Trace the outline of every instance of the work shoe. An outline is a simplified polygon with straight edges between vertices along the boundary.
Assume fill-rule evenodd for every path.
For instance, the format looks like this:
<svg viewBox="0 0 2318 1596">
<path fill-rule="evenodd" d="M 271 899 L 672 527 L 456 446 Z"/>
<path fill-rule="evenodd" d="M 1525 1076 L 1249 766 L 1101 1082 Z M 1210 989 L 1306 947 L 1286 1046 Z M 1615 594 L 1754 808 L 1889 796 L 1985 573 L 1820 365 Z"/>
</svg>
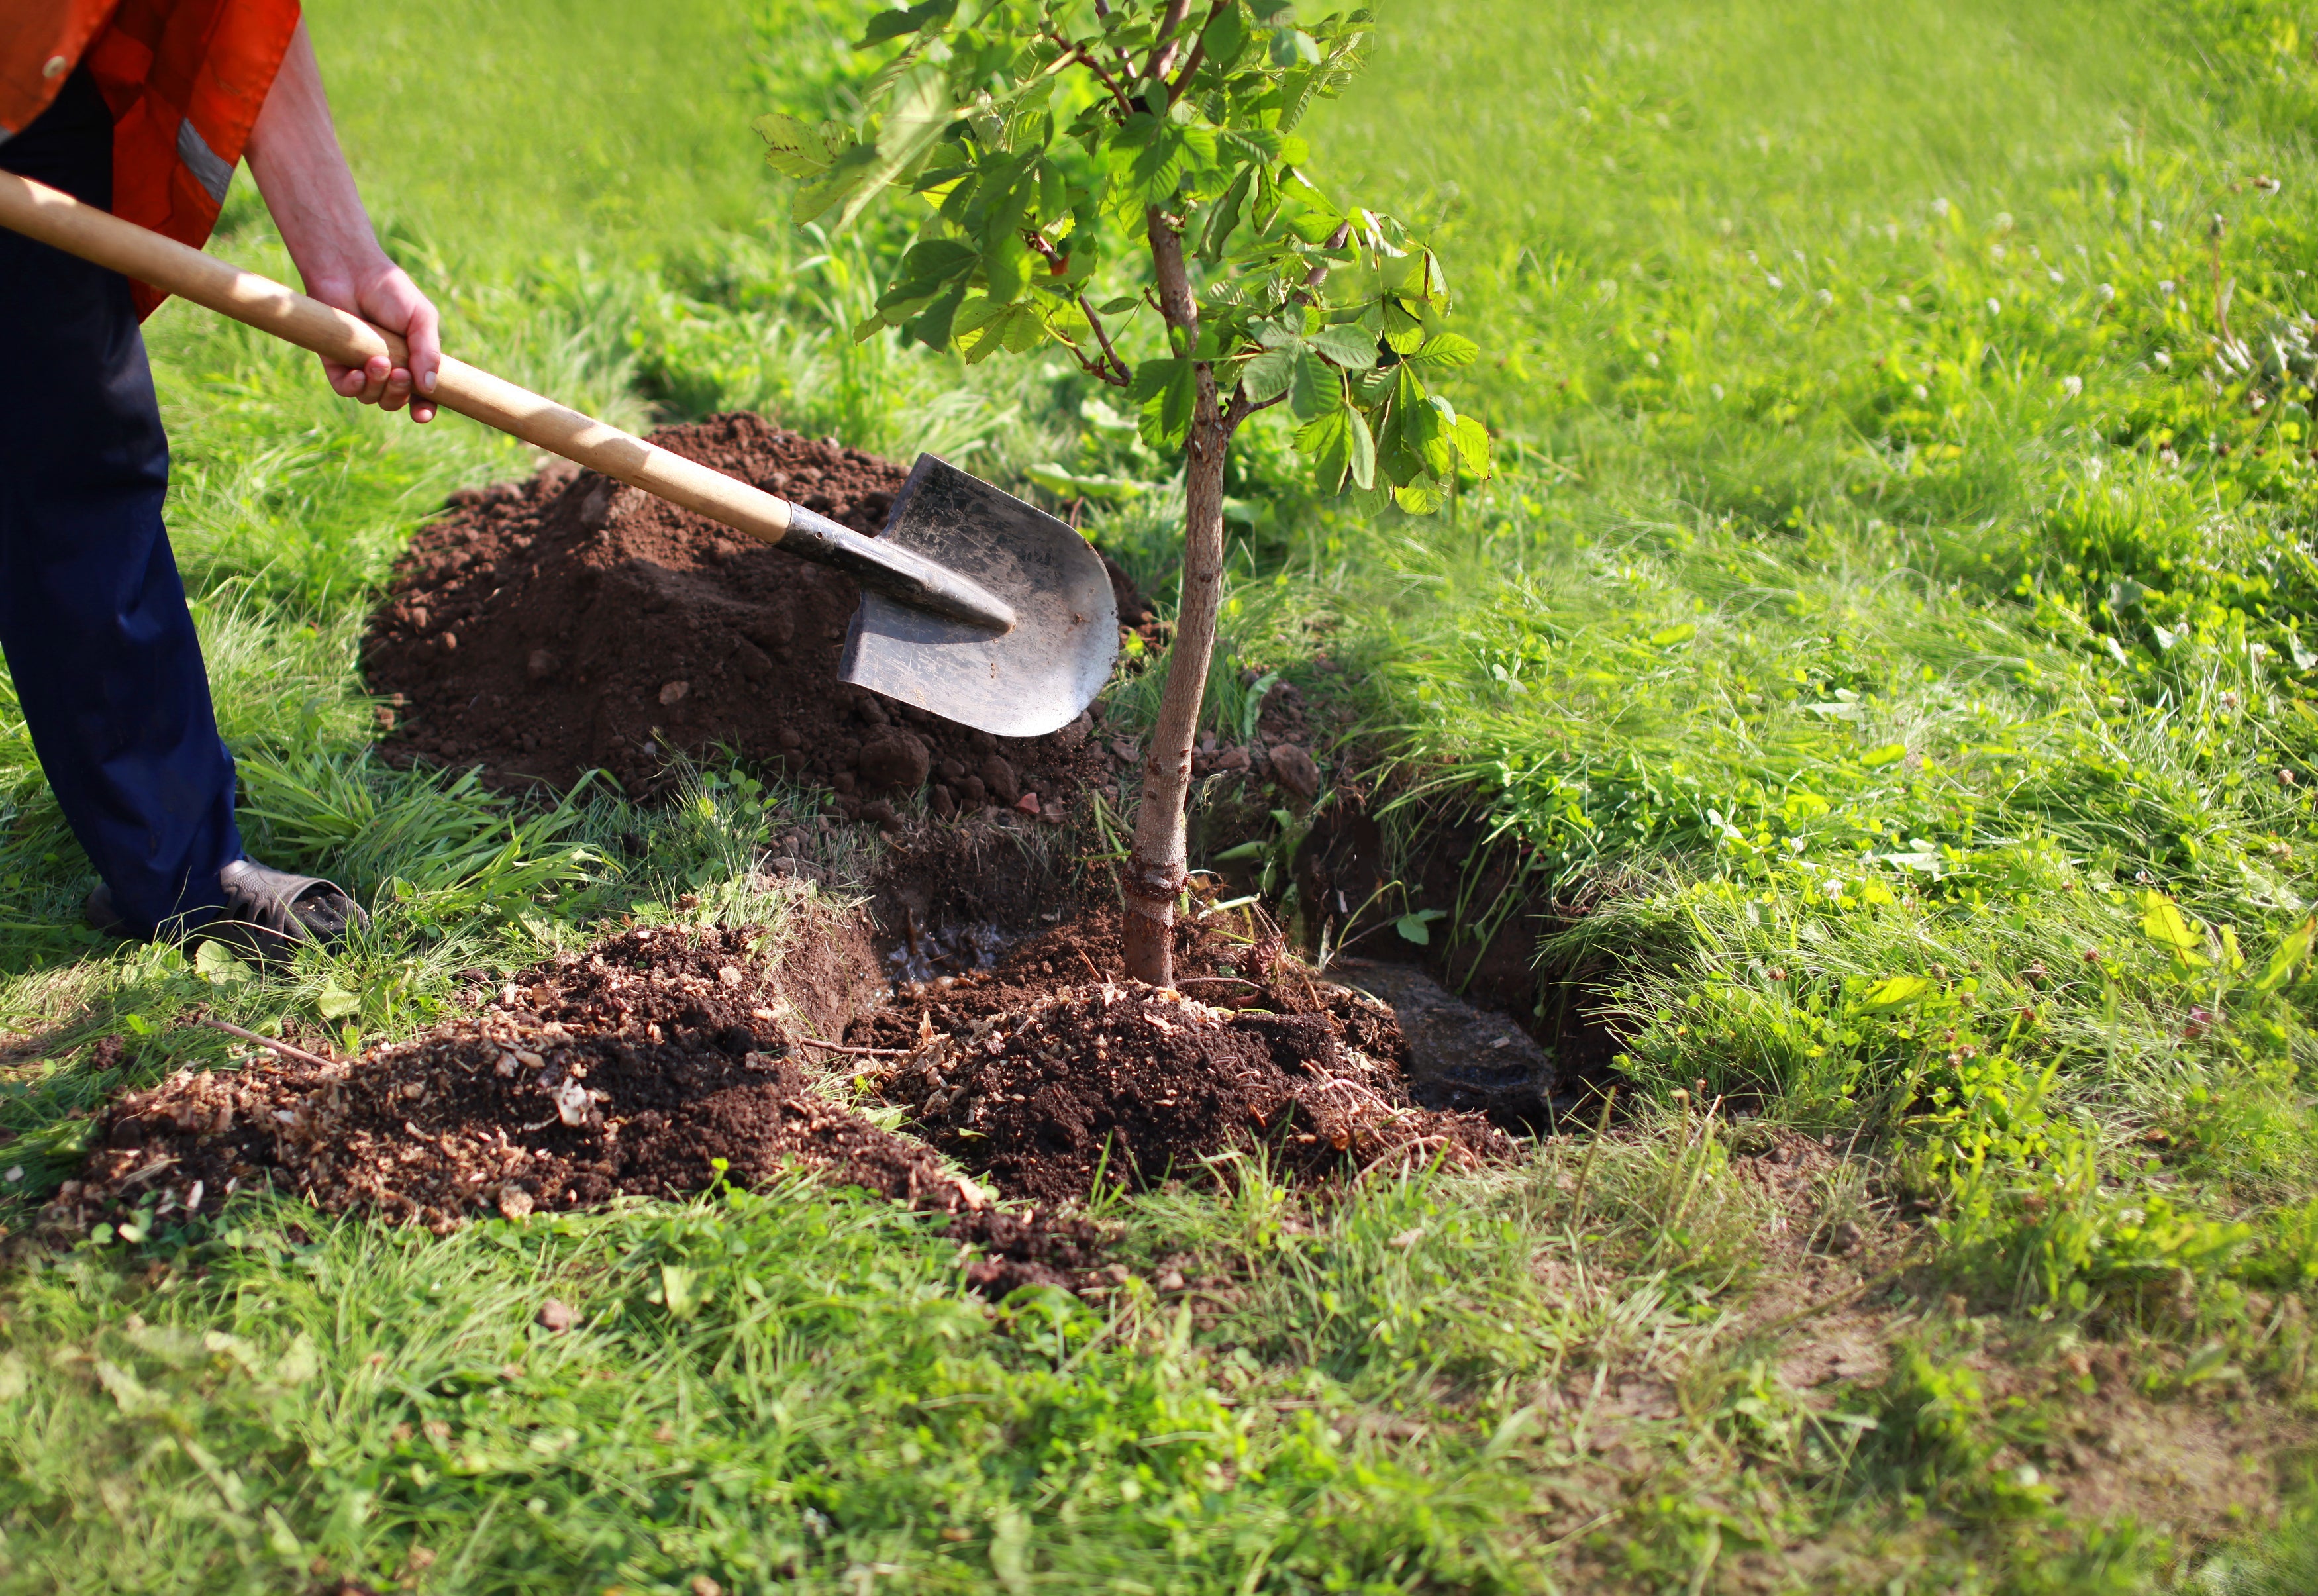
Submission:
<svg viewBox="0 0 2318 1596">
<path fill-rule="evenodd" d="M 213 938 L 245 949 L 263 960 L 286 956 L 300 942 L 336 943 L 355 928 L 367 929 L 370 918 L 345 891 L 328 881 L 275 870 L 245 858 L 228 865 L 219 874 L 226 902 L 219 917 L 182 934 Z M 101 883 L 85 901 L 85 916 L 90 925 L 104 934 L 125 937 L 130 934 L 116 910 L 109 886 Z"/>
</svg>

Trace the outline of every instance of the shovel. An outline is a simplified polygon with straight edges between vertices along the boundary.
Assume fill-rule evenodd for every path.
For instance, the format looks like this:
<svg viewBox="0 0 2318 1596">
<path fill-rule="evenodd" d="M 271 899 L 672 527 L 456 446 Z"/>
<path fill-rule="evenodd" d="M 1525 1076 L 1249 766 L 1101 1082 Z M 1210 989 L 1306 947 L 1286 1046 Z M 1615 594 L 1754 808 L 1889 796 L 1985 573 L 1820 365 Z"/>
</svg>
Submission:
<svg viewBox="0 0 2318 1596">
<path fill-rule="evenodd" d="M 1108 679 L 1117 651 L 1116 603 L 1101 558 L 1066 524 L 927 454 L 921 454 L 894 503 L 884 535 L 869 539 L 824 517 L 445 355 L 432 401 L 855 579 L 863 590 L 842 658 L 840 679 L 993 735 L 1019 738 L 1050 733 L 1076 719 Z M 0 225 L 354 367 L 382 353 L 400 366 L 408 361 L 400 336 L 12 173 L 0 172 Z"/>
</svg>

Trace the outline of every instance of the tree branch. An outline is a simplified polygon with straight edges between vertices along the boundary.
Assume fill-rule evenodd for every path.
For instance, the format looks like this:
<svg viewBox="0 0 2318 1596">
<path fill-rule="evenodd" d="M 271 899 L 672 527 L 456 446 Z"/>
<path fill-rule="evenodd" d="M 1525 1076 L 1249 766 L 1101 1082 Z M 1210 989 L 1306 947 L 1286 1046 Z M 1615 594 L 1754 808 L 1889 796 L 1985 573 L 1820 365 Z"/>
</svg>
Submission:
<svg viewBox="0 0 2318 1596">
<path fill-rule="evenodd" d="M 1118 354 L 1093 307 L 1084 294 L 1079 294 L 1075 299 L 1094 333 L 1108 363 L 1107 368 L 1089 360 L 1074 344 L 1065 341 L 1090 373 L 1119 387 L 1131 385 L 1132 373 Z M 1029 229 L 1022 234 L 1029 247 L 1052 265 L 1061 266 L 1064 256 L 1041 232 Z"/>
<path fill-rule="evenodd" d="M 1048 32 L 1046 37 L 1064 49 L 1067 57 L 1076 60 L 1091 70 L 1116 101 L 1123 116 L 1132 116 L 1133 106 L 1118 84 L 1097 59 L 1083 47 L 1073 43 L 1056 33 Z"/>
<path fill-rule="evenodd" d="M 1189 57 L 1170 86 L 1169 100 L 1171 104 L 1180 98 L 1192 80 L 1205 58 L 1204 24 Z M 1222 13 L 1230 0 L 1217 0 L 1208 13 L 1208 24 L 1211 25 Z"/>
<path fill-rule="evenodd" d="M 1142 76 L 1146 80 L 1163 80 L 1174 63 L 1177 43 L 1176 35 L 1189 13 L 1192 0 L 1171 0 L 1157 30 L 1158 45 Z"/>
<path fill-rule="evenodd" d="M 1120 386 L 1129 386 L 1132 381 L 1132 373 L 1117 354 L 1109 336 L 1093 308 L 1084 295 L 1080 295 L 1078 301 L 1096 336 L 1105 356 L 1117 374 L 1107 379 Z"/>
</svg>

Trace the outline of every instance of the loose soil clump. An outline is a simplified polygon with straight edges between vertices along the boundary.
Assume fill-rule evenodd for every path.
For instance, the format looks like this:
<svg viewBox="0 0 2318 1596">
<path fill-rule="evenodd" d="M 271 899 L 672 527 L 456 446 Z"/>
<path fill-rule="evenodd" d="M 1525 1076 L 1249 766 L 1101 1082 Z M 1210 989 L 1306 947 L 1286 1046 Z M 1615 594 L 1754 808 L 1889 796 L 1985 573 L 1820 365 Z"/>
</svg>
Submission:
<svg viewBox="0 0 2318 1596">
<path fill-rule="evenodd" d="M 1059 819 L 1083 787 L 1108 776 L 1108 758 L 1088 719 L 1043 740 L 993 739 L 835 680 L 858 588 L 849 579 L 606 478 L 555 462 L 529 481 L 455 494 L 447 516 L 418 533 L 365 639 L 364 667 L 371 689 L 398 706 L 381 710 L 388 758 L 481 766 L 492 785 L 569 786 L 588 768 L 603 767 L 633 794 L 657 791 L 672 757 L 726 747 L 835 790 L 849 815 L 890 825 L 898 803 L 920 793 L 939 816 L 993 807 Z M 880 533 L 906 469 L 851 448 L 777 429 L 754 415 L 735 412 L 654 432 L 651 441 L 875 535 Z M 1126 585 L 1121 616 L 1146 615 L 1148 606 Z"/>
<path fill-rule="evenodd" d="M 955 1212 L 979 1206 L 980 1194 L 946 1171 L 930 1151 L 812 1092 L 792 1051 L 798 1036 L 845 1023 L 826 987 L 784 990 L 752 954 L 755 934 L 741 929 L 695 934 L 640 928 L 535 967 L 505 986 L 476 1014 L 352 1061 L 257 1063 L 238 1071 L 182 1072 L 113 1105 L 80 1179 L 60 1188 L 49 1218 L 83 1224 L 149 1205 L 155 1216 L 214 1212 L 236 1190 L 268 1180 L 329 1211 L 364 1210 L 444 1233 L 477 1215 L 589 1207 L 623 1194 L 667 1197 L 705 1189 L 724 1179 L 747 1186 L 802 1165 L 833 1184 L 862 1187 L 914 1206 Z"/>
<path fill-rule="evenodd" d="M 1513 1158 L 1514 1143 L 1479 1115 L 1428 1110 L 1410 1101 L 1400 1063 L 1406 1053 L 1390 1009 L 1371 996 L 1316 979 L 1275 940 L 1251 947 L 1193 928 L 1178 955 L 1180 991 L 1103 977 L 1117 964 L 1117 915 L 1104 912 L 1026 942 L 991 971 L 905 988 L 903 1001 L 855 1029 L 858 1038 L 907 1051 L 880 1083 L 888 1098 L 909 1106 L 921 1135 L 1010 1194 L 1051 1204 L 1086 1198 L 1101 1185 L 1136 1189 L 1199 1174 L 1206 1159 L 1261 1144 L 1281 1171 L 1309 1180 L 1439 1161 L 1461 1168 Z"/>
</svg>

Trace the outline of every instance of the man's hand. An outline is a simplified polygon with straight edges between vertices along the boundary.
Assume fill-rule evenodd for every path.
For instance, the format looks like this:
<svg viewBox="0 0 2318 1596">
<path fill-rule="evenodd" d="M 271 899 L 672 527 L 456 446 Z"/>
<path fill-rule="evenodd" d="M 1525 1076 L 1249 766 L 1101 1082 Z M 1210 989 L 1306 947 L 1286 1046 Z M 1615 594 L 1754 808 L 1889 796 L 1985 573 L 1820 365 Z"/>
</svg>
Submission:
<svg viewBox="0 0 2318 1596">
<path fill-rule="evenodd" d="M 342 395 L 392 411 L 408 404 L 414 422 L 431 420 L 436 407 L 426 396 L 434 390 L 440 363 L 438 312 L 406 273 L 379 253 L 366 280 L 321 278 L 301 268 L 308 293 L 323 302 L 355 314 L 379 327 L 401 334 L 409 347 L 408 365 L 392 365 L 384 355 L 373 357 L 364 369 L 351 368 L 326 359 L 322 362 L 330 385 Z"/>
<path fill-rule="evenodd" d="M 431 399 L 440 367 L 439 316 L 434 306 L 380 247 L 335 134 L 310 40 L 301 21 L 247 144 L 249 166 L 310 296 L 402 336 L 409 347 L 407 365 L 395 365 L 381 355 L 359 370 L 323 361 L 329 382 L 339 394 L 392 411 L 407 405 L 414 422 L 431 421 L 437 408 Z"/>
</svg>

